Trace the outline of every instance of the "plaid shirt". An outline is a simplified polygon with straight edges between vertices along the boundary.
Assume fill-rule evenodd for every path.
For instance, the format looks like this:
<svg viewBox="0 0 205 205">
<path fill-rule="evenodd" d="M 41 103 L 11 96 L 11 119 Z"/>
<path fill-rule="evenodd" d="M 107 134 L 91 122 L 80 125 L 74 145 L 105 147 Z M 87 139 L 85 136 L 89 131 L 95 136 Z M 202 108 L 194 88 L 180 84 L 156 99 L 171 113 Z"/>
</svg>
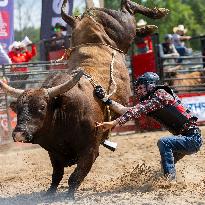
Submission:
<svg viewBox="0 0 205 205">
<path fill-rule="evenodd" d="M 168 105 L 174 105 L 176 101 L 176 100 L 180 99 L 176 95 L 175 98 L 170 94 L 163 89 L 157 89 L 153 95 L 148 97 L 149 98 L 139 103 L 135 106 L 131 108 L 121 116 L 117 119 L 119 125 L 125 124 L 127 121 L 141 117 L 142 114 L 147 114 L 156 110 L 161 109 L 165 106 Z M 188 124 L 188 128 L 186 125 L 186 129 L 188 129 L 196 127 L 196 122 L 192 122 L 192 121 Z"/>
</svg>

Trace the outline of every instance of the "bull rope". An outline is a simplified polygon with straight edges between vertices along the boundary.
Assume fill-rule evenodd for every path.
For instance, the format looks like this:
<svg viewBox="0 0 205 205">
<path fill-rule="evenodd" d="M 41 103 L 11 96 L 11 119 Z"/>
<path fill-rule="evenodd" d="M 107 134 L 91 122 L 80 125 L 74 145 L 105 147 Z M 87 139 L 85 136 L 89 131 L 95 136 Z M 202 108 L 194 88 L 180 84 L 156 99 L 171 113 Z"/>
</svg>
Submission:
<svg viewBox="0 0 205 205">
<path fill-rule="evenodd" d="M 117 88 L 117 84 L 115 80 L 114 79 L 113 73 L 114 69 L 114 62 L 116 54 L 116 51 L 113 51 L 112 56 L 112 60 L 110 66 L 110 82 L 109 89 L 113 83 L 114 87 L 114 88 L 111 93 L 110 92 L 109 94 L 110 90 L 107 91 L 106 97 L 110 98 L 108 97 L 110 97 L 116 92 Z M 84 76 L 86 76 L 86 77 L 90 82 L 93 86 L 94 88 L 98 85 L 100 84 L 98 83 L 94 80 L 93 80 L 92 76 L 91 76 L 88 74 L 84 72 Z"/>
<path fill-rule="evenodd" d="M 108 95 L 107 96 L 108 98 L 112 96 L 116 91 L 117 87 L 117 85 L 114 79 L 113 75 L 114 65 L 113 67 L 116 54 L 116 53 L 115 49 L 112 53 L 112 60 L 110 66 L 110 84 L 112 84 L 113 82 L 114 88 L 113 90 L 110 94 L 108 90 Z"/>
<path fill-rule="evenodd" d="M 73 51 L 74 50 L 77 48 L 81 47 L 85 45 L 102 45 L 112 48 L 114 50 L 120 52 L 118 53 L 123 53 L 123 54 L 125 53 L 121 50 L 117 48 L 115 48 L 115 47 L 105 43 L 86 43 L 78 45 L 77 46 L 65 49 L 63 50 L 65 51 L 62 57 L 58 59 L 54 60 L 51 60 L 51 63 L 57 63 L 66 59 L 68 59 Z"/>
<path fill-rule="evenodd" d="M 114 63 L 114 60 L 116 55 L 116 51 L 114 50 L 112 54 L 112 60 L 110 66 L 110 84 L 112 84 L 113 82 L 114 88 L 113 90 L 110 94 L 108 90 L 108 94 L 107 97 L 109 98 L 115 93 L 117 89 L 117 85 L 115 80 L 114 79 L 113 75 L 114 65 L 113 67 Z M 107 105 L 106 106 L 108 117 L 108 121 L 109 121 L 113 120 L 111 118 L 111 114 L 110 107 L 111 106 Z M 109 135 L 110 137 L 111 133 L 111 130 L 110 128 L 108 136 Z"/>
<path fill-rule="evenodd" d="M 112 58 L 110 66 L 110 83 L 106 96 L 107 97 L 109 98 L 110 97 L 116 92 L 117 88 L 117 84 L 115 80 L 114 79 L 113 70 L 114 72 L 114 62 L 116 54 L 116 50 L 115 49 L 112 53 Z M 93 80 L 92 76 L 88 75 L 90 74 L 84 73 L 84 75 L 90 82 L 94 88 L 98 85 L 100 84 L 98 83 L 94 80 Z M 109 105 L 105 105 L 107 106 L 105 107 L 107 111 L 108 118 L 108 122 L 109 121 L 113 120 L 111 118 L 111 112 L 110 107 Z M 111 86 L 112 83 L 114 86 L 114 88 L 110 94 L 109 92 L 110 90 L 109 89 Z M 111 129 L 109 129 L 108 135 L 108 139 L 111 135 Z"/>
</svg>

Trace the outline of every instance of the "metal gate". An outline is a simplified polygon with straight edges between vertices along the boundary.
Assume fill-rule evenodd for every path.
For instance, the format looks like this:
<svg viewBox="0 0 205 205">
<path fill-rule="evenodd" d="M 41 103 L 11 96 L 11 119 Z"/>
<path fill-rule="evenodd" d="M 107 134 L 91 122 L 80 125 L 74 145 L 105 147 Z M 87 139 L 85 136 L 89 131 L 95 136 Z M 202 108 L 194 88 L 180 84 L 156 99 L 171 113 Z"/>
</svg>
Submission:
<svg viewBox="0 0 205 205">
<path fill-rule="evenodd" d="M 23 89 L 27 89 L 31 88 L 40 87 L 43 81 L 44 81 L 48 74 L 55 72 L 64 72 L 68 71 L 64 69 L 59 69 L 59 65 L 65 67 L 67 63 L 68 62 L 64 61 L 59 62 L 55 61 L 48 62 L 46 61 L 44 62 L 40 61 L 42 62 L 28 63 L 15 64 L 7 65 L 0 65 L 0 78 L 5 82 L 15 88 Z M 9 106 L 11 102 L 15 100 L 15 99 L 10 96 L 9 96 L 1 90 L 0 91 L 0 144 L 4 144 L 9 142 L 12 141 L 11 135 L 12 131 L 16 124 L 16 114 L 11 110 Z M 12 72 L 13 67 L 14 68 L 21 68 L 24 67 L 28 67 L 29 72 Z"/>
</svg>

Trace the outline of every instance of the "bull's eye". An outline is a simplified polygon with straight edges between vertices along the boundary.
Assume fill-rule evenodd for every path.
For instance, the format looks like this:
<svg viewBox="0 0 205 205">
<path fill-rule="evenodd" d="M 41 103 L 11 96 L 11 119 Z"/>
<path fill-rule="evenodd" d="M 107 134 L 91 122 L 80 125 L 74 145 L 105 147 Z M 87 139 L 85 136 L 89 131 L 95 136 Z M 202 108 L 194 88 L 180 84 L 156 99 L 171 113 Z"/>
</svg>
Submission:
<svg viewBox="0 0 205 205">
<path fill-rule="evenodd" d="M 44 106 L 46 105 L 41 105 L 41 107 L 39 109 L 40 112 L 44 111 L 46 107 Z"/>
</svg>

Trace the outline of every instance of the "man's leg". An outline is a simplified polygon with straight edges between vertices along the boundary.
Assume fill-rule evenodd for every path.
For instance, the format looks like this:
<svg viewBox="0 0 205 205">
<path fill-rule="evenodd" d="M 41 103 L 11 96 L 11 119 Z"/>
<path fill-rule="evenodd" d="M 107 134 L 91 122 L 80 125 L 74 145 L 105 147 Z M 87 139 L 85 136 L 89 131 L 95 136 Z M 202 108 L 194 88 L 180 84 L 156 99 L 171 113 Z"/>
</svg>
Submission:
<svg viewBox="0 0 205 205">
<path fill-rule="evenodd" d="M 185 56 L 186 54 L 185 48 L 183 47 L 176 47 L 176 49 L 180 56 Z M 182 58 L 179 57 L 177 61 L 177 63 L 182 63 Z"/>
<path fill-rule="evenodd" d="M 176 49 L 180 56 L 185 56 L 186 55 L 186 51 L 185 47 L 176 47 Z"/>
<path fill-rule="evenodd" d="M 173 180 L 176 176 L 175 163 L 174 157 L 174 153 L 180 153 L 185 155 L 187 154 L 191 154 L 198 151 L 200 146 L 201 146 L 201 143 L 198 143 L 198 138 L 201 138 L 200 134 L 192 134 L 194 135 L 186 136 L 174 136 L 166 137 L 159 139 L 158 144 L 159 149 L 161 157 L 162 164 L 165 176 L 166 175 L 172 175 Z"/>
<path fill-rule="evenodd" d="M 186 155 L 184 152 L 173 152 L 174 161 L 174 165 L 175 164 L 180 160 Z"/>
</svg>

